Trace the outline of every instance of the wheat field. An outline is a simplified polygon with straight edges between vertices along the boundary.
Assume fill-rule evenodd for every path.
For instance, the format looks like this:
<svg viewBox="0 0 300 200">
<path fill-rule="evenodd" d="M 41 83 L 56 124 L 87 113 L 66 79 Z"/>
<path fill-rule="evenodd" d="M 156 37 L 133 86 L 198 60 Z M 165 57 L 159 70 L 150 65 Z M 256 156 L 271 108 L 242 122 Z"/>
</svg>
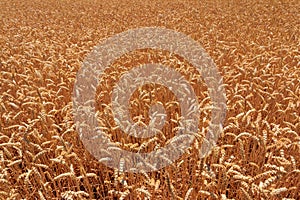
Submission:
<svg viewBox="0 0 300 200">
<path fill-rule="evenodd" d="M 175 200 L 214 199 L 295 199 L 299 199 L 300 181 L 300 24 L 300 2 L 296 0 L 286 1 L 205 0 L 201 1 L 191 0 L 180 1 L 116 0 L 77 0 L 43 1 L 31 0 L 0 0 L 0 189 L 0 199 L 171 199 Z M 102 40 L 121 32 L 138 27 L 163 27 L 182 32 L 201 44 L 214 61 L 223 79 L 227 101 L 227 111 L 222 134 L 212 152 L 206 157 L 200 159 L 199 154 L 203 133 L 207 130 L 211 114 L 208 90 L 199 73 L 184 59 L 167 51 L 146 49 L 138 50 L 123 56 L 113 63 L 105 72 L 97 89 L 97 109 L 99 113 L 99 125 L 123 149 L 135 152 L 141 151 L 148 152 L 167 143 L 174 136 L 173 132 L 178 124 L 179 108 L 173 93 L 166 88 L 155 84 L 142 85 L 131 97 L 130 106 L 131 117 L 144 123 L 149 123 L 148 110 L 151 102 L 158 102 L 165 107 L 168 115 L 167 123 L 162 134 L 150 139 L 139 139 L 127 136 L 115 126 L 111 112 L 111 92 L 116 80 L 129 69 L 141 63 L 159 62 L 172 67 L 182 73 L 191 84 L 203 109 L 200 116 L 198 137 L 193 144 L 177 161 L 159 171 L 140 173 L 129 173 L 107 167 L 92 156 L 86 149 L 79 138 L 73 119 L 72 96 L 76 75 L 88 53 Z"/>
</svg>

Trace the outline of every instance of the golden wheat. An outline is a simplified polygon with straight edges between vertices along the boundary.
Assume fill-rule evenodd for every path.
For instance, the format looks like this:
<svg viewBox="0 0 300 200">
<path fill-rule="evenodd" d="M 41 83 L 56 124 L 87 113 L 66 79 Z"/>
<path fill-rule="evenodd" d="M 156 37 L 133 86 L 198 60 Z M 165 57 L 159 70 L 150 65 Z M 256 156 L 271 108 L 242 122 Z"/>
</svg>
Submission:
<svg viewBox="0 0 300 200">
<path fill-rule="evenodd" d="M 232 2 L 228 0 L 215 2 L 210 0 L 198 1 L 119 1 L 115 0 L 99 2 L 88 0 L 60 2 L 54 1 L 28 1 L 19 2 L 4 0 L 0 4 L 1 11 L 0 46 L 0 199 L 287 199 L 299 199 L 300 165 L 299 139 L 300 91 L 299 22 L 297 14 L 300 9 L 300 1 L 261 1 L 257 0 Z M 202 159 L 200 150 L 205 138 L 211 118 L 212 104 L 210 93 L 200 73 L 184 58 L 171 52 L 155 49 L 139 49 L 121 56 L 108 67 L 99 78 L 95 103 L 99 128 L 115 145 L 100 151 L 107 156 L 97 161 L 85 148 L 76 130 L 77 126 L 73 119 L 72 94 L 77 72 L 85 58 L 95 45 L 109 36 L 131 29 L 146 26 L 156 26 L 170 28 L 188 35 L 202 45 L 215 62 L 222 77 L 223 86 L 226 92 L 226 118 L 220 138 L 210 154 Z M 183 141 L 183 136 L 175 136 L 181 117 L 180 104 L 172 91 L 157 84 L 148 84 L 137 89 L 131 97 L 129 104 L 130 116 L 135 124 L 146 127 L 150 121 L 149 109 L 156 102 L 164 107 L 167 115 L 165 124 L 155 137 L 143 139 L 128 136 L 114 121 L 111 99 L 113 87 L 128 70 L 146 63 L 159 63 L 174 69 L 185 77 L 194 90 L 199 102 L 199 131 L 194 134 L 196 140 L 175 163 L 164 155 L 160 157 L 171 165 L 157 171 L 137 174 L 125 172 L 128 160 L 121 158 L 118 169 L 110 169 L 100 162 L 112 160 L 112 150 L 121 149 L 144 153 L 159 149 L 174 141 Z M 145 163 L 149 168 L 156 169 L 151 163 Z"/>
</svg>

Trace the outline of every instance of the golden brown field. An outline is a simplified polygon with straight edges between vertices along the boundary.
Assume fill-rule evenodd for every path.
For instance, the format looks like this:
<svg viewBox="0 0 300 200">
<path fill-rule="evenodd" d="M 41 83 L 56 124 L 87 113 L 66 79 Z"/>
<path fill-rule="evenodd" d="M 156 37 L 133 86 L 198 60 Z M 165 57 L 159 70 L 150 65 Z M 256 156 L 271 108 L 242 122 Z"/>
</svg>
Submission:
<svg viewBox="0 0 300 200">
<path fill-rule="evenodd" d="M 200 1 L 188 0 L 184 1 L 116 0 L 45 1 L 29 0 L 20 1 L 12 0 L 0 0 L 0 188 L 0 199 L 175 199 L 243 199 L 300 199 L 300 37 L 300 2 L 296 0 L 268 1 L 206 0 Z M 147 26 L 167 27 L 183 33 L 198 41 L 214 60 L 223 78 L 227 99 L 227 112 L 223 132 L 211 154 L 203 159 L 199 159 L 199 149 L 201 145 L 201 135 L 182 157 L 171 165 L 159 171 L 140 174 L 127 173 L 109 168 L 96 160 L 85 148 L 80 140 L 73 122 L 72 103 L 73 88 L 77 72 L 86 56 L 99 42 L 108 37 L 127 30 Z M 122 73 L 140 63 L 155 61 L 170 65 L 179 70 L 191 83 L 199 100 L 205 108 L 211 104 L 205 83 L 195 81 L 199 75 L 185 60 L 167 51 L 137 50 L 117 60 L 102 79 L 98 88 L 97 107 L 100 112 L 99 123 L 123 149 L 134 151 L 150 151 L 158 145 L 163 146 L 173 135 L 167 135 L 148 140 L 126 137 L 114 125 L 110 112 L 109 102 L 114 79 L 119 78 Z M 177 126 L 178 108 L 174 95 L 165 88 L 157 85 L 146 85 L 137 90 L 132 97 L 130 110 L 133 118 L 141 115 L 144 123 L 149 122 L 147 110 L 150 106 L 149 98 L 166 106 L 169 117 L 164 132 L 170 132 Z M 199 129 L 206 131 L 210 116 L 209 109 L 204 109 L 200 116 Z"/>
</svg>

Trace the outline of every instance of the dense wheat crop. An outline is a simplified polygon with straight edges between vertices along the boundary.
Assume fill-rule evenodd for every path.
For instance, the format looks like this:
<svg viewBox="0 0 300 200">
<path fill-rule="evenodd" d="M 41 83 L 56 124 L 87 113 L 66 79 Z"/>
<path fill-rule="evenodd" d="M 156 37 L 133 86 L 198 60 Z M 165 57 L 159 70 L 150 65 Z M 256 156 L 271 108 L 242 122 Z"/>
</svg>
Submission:
<svg viewBox="0 0 300 200">
<path fill-rule="evenodd" d="M 141 0 L 127 1 L 107 0 L 101 1 L 91 0 L 31 1 L 0 0 L 0 199 L 265 199 L 299 199 L 300 181 L 300 42 L 299 1 L 261 1 L 257 0 L 247 1 L 206 1 L 157 1 Z M 187 152 L 174 163 L 160 171 L 138 174 L 122 172 L 122 166 L 119 170 L 111 169 L 99 162 L 85 149 L 76 131 L 72 113 L 72 94 L 76 75 L 86 55 L 103 39 L 126 30 L 148 26 L 156 26 L 169 28 L 184 33 L 200 43 L 216 63 L 225 85 L 227 101 L 227 113 L 223 132 L 211 154 L 204 158 L 199 158 L 199 149 L 201 145 L 201 134 Z M 120 58 L 107 70 L 98 87 L 97 99 L 99 114 L 99 124 L 112 140 L 125 150 L 149 152 L 158 146 L 164 146 L 174 135 L 162 134 L 150 139 L 138 139 L 124 135 L 115 125 L 111 116 L 110 99 L 112 87 L 121 74 L 140 63 L 160 62 L 178 69 L 191 82 L 202 108 L 199 125 L 200 133 L 205 133 L 210 119 L 210 101 L 205 83 L 201 80 L 193 67 L 182 58 L 165 51 L 146 49 L 133 52 Z M 171 133 L 176 126 L 180 115 L 175 96 L 167 89 L 153 83 L 142 87 L 133 94 L 130 109 L 132 118 L 143 123 L 149 123 L 148 110 L 151 102 L 158 102 L 165 106 L 168 116 L 168 122 L 162 133 Z"/>
</svg>

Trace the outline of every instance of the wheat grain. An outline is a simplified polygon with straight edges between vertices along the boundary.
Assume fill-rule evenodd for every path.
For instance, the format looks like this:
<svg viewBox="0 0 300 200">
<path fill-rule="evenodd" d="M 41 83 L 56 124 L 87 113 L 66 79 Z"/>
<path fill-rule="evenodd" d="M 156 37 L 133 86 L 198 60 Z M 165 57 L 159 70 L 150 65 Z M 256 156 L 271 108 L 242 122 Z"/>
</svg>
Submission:
<svg viewBox="0 0 300 200">
<path fill-rule="evenodd" d="M 280 172 L 285 173 L 286 173 L 286 172 L 283 166 L 278 167 L 277 165 L 267 164 L 263 165 L 268 168 L 274 169 Z"/>
<path fill-rule="evenodd" d="M 150 199 L 152 195 L 151 195 L 149 191 L 148 191 L 143 187 L 141 188 L 134 189 L 137 191 L 141 193 L 145 194 L 147 199 Z"/>
<path fill-rule="evenodd" d="M 287 188 L 286 187 L 274 189 L 271 191 L 271 195 L 274 196 L 286 191 L 287 191 Z"/>
<path fill-rule="evenodd" d="M 40 190 L 38 191 L 39 197 L 41 200 L 46 200 L 46 199 L 41 191 Z"/>
<path fill-rule="evenodd" d="M 260 182 L 259 187 L 263 189 L 267 188 L 268 186 L 274 182 L 277 178 L 277 176 L 272 176 L 274 177 L 271 177 L 267 179 L 263 182 Z"/>
<path fill-rule="evenodd" d="M 8 164 L 7 166 L 10 167 L 14 165 L 22 163 L 22 160 L 20 159 L 18 160 L 16 160 Z"/>
<path fill-rule="evenodd" d="M 190 188 L 186 193 L 184 200 L 188 200 L 193 190 L 193 188 Z"/>
<path fill-rule="evenodd" d="M 294 170 L 297 169 L 296 161 L 294 157 L 292 156 L 290 156 L 291 161 L 292 165 L 292 166 Z"/>
<path fill-rule="evenodd" d="M 55 177 L 54 176 L 54 180 L 63 179 L 61 178 L 68 177 L 74 177 L 74 174 L 70 172 L 66 172 L 68 173 L 63 173 Z"/>
<path fill-rule="evenodd" d="M 32 172 L 32 170 L 28 170 L 28 172 L 26 174 L 24 182 L 25 180 L 25 184 L 30 185 L 31 185 L 31 183 L 29 179 L 30 176 Z"/>
<path fill-rule="evenodd" d="M 242 180 L 246 182 L 250 182 L 251 178 L 250 176 L 239 175 L 238 173 L 238 175 L 234 175 L 233 178 L 235 179 Z"/>
<path fill-rule="evenodd" d="M 41 151 L 34 156 L 33 158 L 33 162 L 34 162 L 41 156 L 47 152 L 46 150 L 43 150 Z"/>
<path fill-rule="evenodd" d="M 242 157 L 242 158 L 244 161 L 246 157 L 245 154 L 244 144 L 242 140 L 238 139 L 240 153 Z"/>
<path fill-rule="evenodd" d="M 245 196 L 247 200 L 252 200 L 251 196 L 249 194 L 244 188 L 241 188 L 241 190 L 244 195 L 244 198 Z"/>
<path fill-rule="evenodd" d="M 119 199 L 122 200 L 124 200 L 130 193 L 129 189 L 128 191 L 127 189 L 124 193 L 123 191 Z"/>
<path fill-rule="evenodd" d="M 256 181 L 254 180 L 260 179 L 264 176 L 272 175 L 276 175 L 277 174 L 277 170 L 272 170 L 264 172 L 260 174 L 259 174 L 252 178 L 251 182 Z"/>
</svg>

